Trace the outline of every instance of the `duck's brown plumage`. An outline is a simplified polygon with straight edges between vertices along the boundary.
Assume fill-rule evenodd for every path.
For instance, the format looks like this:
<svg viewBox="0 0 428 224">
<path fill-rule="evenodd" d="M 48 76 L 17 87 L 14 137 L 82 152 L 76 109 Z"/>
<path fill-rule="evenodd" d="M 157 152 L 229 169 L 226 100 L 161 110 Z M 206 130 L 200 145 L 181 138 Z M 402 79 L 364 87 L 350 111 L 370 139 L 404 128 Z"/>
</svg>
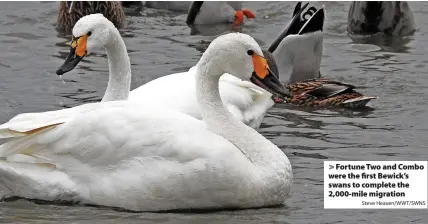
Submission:
<svg viewBox="0 0 428 224">
<path fill-rule="evenodd" d="M 97 13 L 101 13 L 115 25 L 115 27 L 119 29 L 125 27 L 125 14 L 120 1 L 90 1 L 92 2 L 84 1 L 74 1 L 72 10 L 69 14 L 69 9 L 65 1 L 60 2 L 58 17 L 57 18 L 57 29 L 62 32 L 71 33 L 73 27 L 78 20 L 82 17 L 91 14 Z"/>
<path fill-rule="evenodd" d="M 357 88 L 351 84 L 330 80 L 326 78 L 316 78 L 314 79 L 304 80 L 286 84 L 284 86 L 289 92 L 291 96 L 289 97 L 283 97 L 273 96 L 275 103 L 290 104 L 297 106 L 320 107 L 334 107 L 357 108 L 365 106 L 370 100 L 379 98 L 377 97 L 366 96 L 354 90 Z M 263 50 L 263 54 L 267 60 L 269 66 L 274 74 L 278 77 L 278 70 L 275 58 L 273 56 L 269 51 Z"/>
<path fill-rule="evenodd" d="M 364 96 L 364 95 L 354 90 L 356 87 L 350 84 L 329 80 L 325 78 L 318 79 L 314 79 L 297 82 L 285 85 L 284 87 L 290 91 L 292 97 L 286 98 L 274 98 L 277 103 L 291 104 L 297 106 L 320 107 L 333 107 L 331 106 L 350 108 L 357 108 L 365 106 L 371 99 L 376 99 L 377 97 Z"/>
<path fill-rule="evenodd" d="M 377 97 L 365 96 L 359 92 L 355 91 L 356 87 L 350 84 L 331 80 L 321 77 L 318 67 L 318 71 L 311 75 L 314 79 L 305 80 L 296 78 L 292 79 L 297 81 L 294 81 L 284 85 L 284 86 L 289 92 L 291 96 L 282 97 L 274 96 L 273 98 L 276 103 L 291 104 L 296 106 L 319 107 L 334 107 L 357 108 L 364 107 L 370 100 L 378 98 Z M 299 35 L 303 35 L 307 32 L 311 32 L 322 31 L 324 23 L 324 8 L 318 10 L 314 7 L 307 8 L 308 4 L 304 5 L 300 2 L 296 4 L 293 14 L 293 18 L 288 27 L 285 33 L 281 33 L 277 40 L 272 44 L 268 51 L 263 51 L 264 54 L 272 71 L 278 76 L 278 70 L 276 60 L 272 54 L 284 38 L 290 34 Z M 308 14 L 310 18 L 303 18 Z M 302 29 L 304 25 L 305 29 Z"/>
</svg>

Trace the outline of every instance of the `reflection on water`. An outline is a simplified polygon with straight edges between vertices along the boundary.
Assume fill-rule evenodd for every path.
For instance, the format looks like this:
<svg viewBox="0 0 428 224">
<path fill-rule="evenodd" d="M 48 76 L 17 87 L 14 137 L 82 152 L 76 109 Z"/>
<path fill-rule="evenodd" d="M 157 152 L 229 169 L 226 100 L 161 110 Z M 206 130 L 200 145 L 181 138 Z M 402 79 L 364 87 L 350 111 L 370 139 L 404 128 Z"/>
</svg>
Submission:
<svg viewBox="0 0 428 224">
<path fill-rule="evenodd" d="M 323 160 L 414 160 L 428 157 L 427 145 L 428 124 L 426 124 L 428 95 L 428 72 L 425 68 L 428 45 L 427 3 L 411 2 L 419 29 L 413 36 L 389 40 L 376 37 L 370 40 L 349 38 L 346 32 L 348 2 L 315 3 L 318 7 L 325 3 L 326 13 L 324 48 L 321 71 L 326 77 L 356 85 L 363 94 L 381 97 L 369 103 L 370 107 L 360 110 L 299 108 L 279 105 L 270 110 L 263 122 L 260 132 L 280 147 L 288 156 L 293 166 L 294 180 L 290 199 L 286 201 L 285 207 L 238 211 L 225 211 L 207 214 L 156 214 L 119 212 L 111 209 L 76 206 L 43 205 L 21 200 L 0 204 L 0 218 L 2 222 L 49 223 L 115 223 L 119 221 L 145 223 L 337 223 L 426 223 L 428 216 L 425 211 L 393 210 L 323 210 Z M 84 58 L 75 70 L 62 76 L 65 83 L 54 73 L 68 55 L 71 35 L 58 34 L 55 29 L 58 2 L 0 2 L 0 64 L 0 122 L 4 122 L 19 113 L 60 109 L 101 100 L 108 81 L 108 67 L 105 51 L 97 51 Z M 132 89 L 158 77 L 186 70 L 193 66 L 212 40 L 221 33 L 235 31 L 251 34 L 264 48 L 268 47 L 289 20 L 294 7 L 295 2 L 247 2 L 243 6 L 253 10 L 259 17 L 234 30 L 230 25 L 187 27 L 185 23 L 186 15 L 180 13 L 146 8 L 127 17 L 128 26 L 120 31 L 125 41 L 131 61 L 132 75 Z"/>
<path fill-rule="evenodd" d="M 242 32 L 242 27 L 234 27 L 233 28 L 231 24 L 219 24 L 215 26 L 209 25 L 198 25 L 194 24 L 196 25 L 191 25 L 190 28 L 191 30 L 190 35 L 194 35 L 211 36 L 216 36 L 232 32 Z"/>
<path fill-rule="evenodd" d="M 77 101 L 79 103 L 71 104 L 62 104 L 61 102 L 61 106 L 65 108 L 69 108 L 80 105 L 86 103 L 90 103 L 97 102 L 101 101 L 102 97 L 97 97 L 92 95 L 96 92 L 82 89 L 78 89 L 78 91 L 77 92 L 65 93 L 61 93 L 54 95 L 57 96 L 68 99 L 73 101 Z M 65 80 L 64 80 L 66 82 L 70 82 Z"/>
<path fill-rule="evenodd" d="M 356 43 L 365 44 L 371 44 L 376 45 L 381 47 L 383 51 L 390 52 L 403 53 L 407 52 L 410 48 L 406 45 L 412 41 L 414 36 L 396 37 L 388 36 L 380 34 L 379 35 L 365 36 L 361 36 L 349 34 L 350 39 Z"/>
</svg>

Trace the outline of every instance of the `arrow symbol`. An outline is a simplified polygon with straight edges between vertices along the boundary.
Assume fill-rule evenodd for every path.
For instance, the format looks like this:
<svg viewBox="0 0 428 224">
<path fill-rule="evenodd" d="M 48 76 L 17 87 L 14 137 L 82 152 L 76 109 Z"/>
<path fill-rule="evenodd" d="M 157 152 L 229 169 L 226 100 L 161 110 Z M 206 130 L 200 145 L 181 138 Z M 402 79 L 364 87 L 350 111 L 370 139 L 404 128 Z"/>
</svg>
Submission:
<svg viewBox="0 0 428 224">
<path fill-rule="evenodd" d="M 333 165 L 329 165 L 329 169 L 333 169 L 335 167 Z"/>
</svg>

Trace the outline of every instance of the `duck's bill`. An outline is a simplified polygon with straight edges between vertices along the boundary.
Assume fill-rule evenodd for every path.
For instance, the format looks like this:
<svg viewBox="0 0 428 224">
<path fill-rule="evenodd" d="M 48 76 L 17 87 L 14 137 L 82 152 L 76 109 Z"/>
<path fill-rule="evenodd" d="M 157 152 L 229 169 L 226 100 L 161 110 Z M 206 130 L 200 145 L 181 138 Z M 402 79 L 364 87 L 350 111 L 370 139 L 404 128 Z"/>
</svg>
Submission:
<svg viewBox="0 0 428 224">
<path fill-rule="evenodd" d="M 73 38 L 69 54 L 64 63 L 56 72 L 57 75 L 63 75 L 63 74 L 68 72 L 75 68 L 77 65 L 82 59 L 86 54 L 86 43 L 87 35 L 82 36 L 77 38 Z"/>
<path fill-rule="evenodd" d="M 277 75 L 273 73 L 271 69 L 270 69 L 266 60 L 266 59 L 258 55 L 254 54 L 252 57 L 253 59 L 254 71 L 251 78 L 250 77 L 250 81 L 273 94 L 278 96 L 281 97 L 290 97 L 290 94 L 288 90 L 286 90 L 279 80 Z"/>
</svg>

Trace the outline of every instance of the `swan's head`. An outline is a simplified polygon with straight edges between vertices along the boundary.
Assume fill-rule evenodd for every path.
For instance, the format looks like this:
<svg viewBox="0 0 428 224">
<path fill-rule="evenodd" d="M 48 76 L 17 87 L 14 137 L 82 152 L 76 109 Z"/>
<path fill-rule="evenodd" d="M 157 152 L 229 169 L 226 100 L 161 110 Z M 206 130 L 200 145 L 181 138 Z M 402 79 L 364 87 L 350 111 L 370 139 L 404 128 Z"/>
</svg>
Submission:
<svg viewBox="0 0 428 224">
<path fill-rule="evenodd" d="M 198 65 L 198 69 L 209 64 L 210 68 L 209 74 L 215 75 L 227 73 L 233 75 L 242 80 L 250 80 L 255 84 L 269 91 L 274 94 L 289 96 L 289 93 L 284 88 L 277 78 L 270 69 L 261 49 L 257 42 L 250 35 L 239 33 L 230 33 L 218 37 L 212 41 L 212 42 L 204 53 Z"/>
<path fill-rule="evenodd" d="M 278 71 L 282 79 L 289 76 L 290 82 L 303 81 L 301 80 L 318 78 L 320 73 L 320 69 L 323 47 L 323 28 L 325 15 L 325 11 L 323 7 L 317 10 L 313 7 L 310 8 L 301 16 L 307 4 L 305 6 L 296 12 L 291 21 L 270 47 L 269 50 L 273 54 L 278 66 Z"/>
<path fill-rule="evenodd" d="M 84 57 L 93 51 L 101 48 L 105 46 L 111 42 L 111 32 L 118 32 L 112 22 L 111 22 L 101 14 L 92 14 L 85 16 L 78 20 L 75 25 L 72 32 L 73 35 L 71 45 L 70 52 L 63 65 L 57 70 L 57 74 L 61 75 L 73 69 L 80 61 Z"/>
</svg>

